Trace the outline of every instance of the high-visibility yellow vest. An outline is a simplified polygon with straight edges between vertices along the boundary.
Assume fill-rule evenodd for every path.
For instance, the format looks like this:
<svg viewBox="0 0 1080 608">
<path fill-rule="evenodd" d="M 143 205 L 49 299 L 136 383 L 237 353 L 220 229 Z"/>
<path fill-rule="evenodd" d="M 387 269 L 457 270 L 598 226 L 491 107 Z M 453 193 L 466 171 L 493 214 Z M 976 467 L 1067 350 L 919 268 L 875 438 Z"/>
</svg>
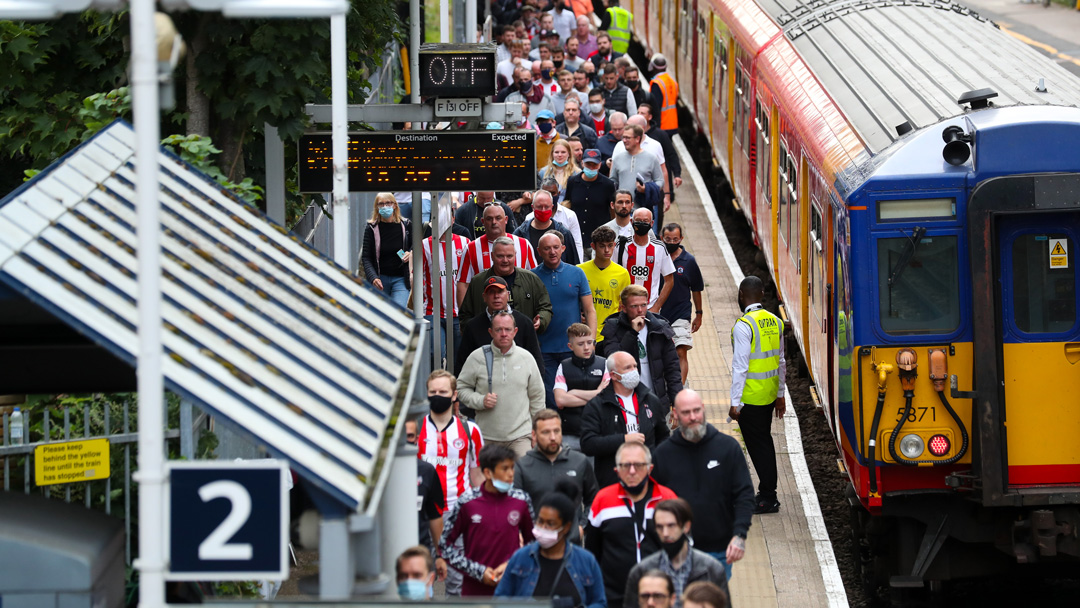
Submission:
<svg viewBox="0 0 1080 608">
<path fill-rule="evenodd" d="M 607 8 L 607 10 L 611 18 L 611 23 L 607 32 L 611 38 L 613 51 L 624 54 L 627 52 L 631 37 L 630 23 L 632 18 L 632 13 L 622 7 L 616 6 Z"/>
<path fill-rule="evenodd" d="M 748 369 L 741 402 L 747 405 L 769 405 L 775 401 L 779 391 L 780 343 L 784 328 L 783 321 L 774 315 L 763 309 L 757 309 L 746 313 L 736 321 L 736 325 L 744 322 L 752 331 L 751 345 Z M 734 325 L 731 332 L 731 340 L 734 347 Z"/>
<path fill-rule="evenodd" d="M 679 89 L 678 85 L 674 78 L 666 72 L 662 72 L 654 77 L 649 86 L 655 85 L 659 86 L 663 93 L 662 107 L 659 109 L 660 129 L 667 131 L 679 128 L 678 127 L 677 102 Z"/>
</svg>

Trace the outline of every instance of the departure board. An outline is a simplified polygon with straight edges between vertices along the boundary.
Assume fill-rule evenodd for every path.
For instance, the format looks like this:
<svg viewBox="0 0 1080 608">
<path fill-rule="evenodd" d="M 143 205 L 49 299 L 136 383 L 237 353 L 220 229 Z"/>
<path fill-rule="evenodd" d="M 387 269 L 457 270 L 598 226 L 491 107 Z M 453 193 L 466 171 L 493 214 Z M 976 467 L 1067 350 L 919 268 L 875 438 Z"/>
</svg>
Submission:
<svg viewBox="0 0 1080 608">
<path fill-rule="evenodd" d="M 411 191 L 517 191 L 535 188 L 536 178 L 535 131 L 445 131 L 363 132 L 349 134 L 349 191 L 354 192 Z M 332 134 L 319 132 L 302 136 L 299 145 L 298 183 L 301 192 L 323 193 L 332 191 Z"/>
</svg>

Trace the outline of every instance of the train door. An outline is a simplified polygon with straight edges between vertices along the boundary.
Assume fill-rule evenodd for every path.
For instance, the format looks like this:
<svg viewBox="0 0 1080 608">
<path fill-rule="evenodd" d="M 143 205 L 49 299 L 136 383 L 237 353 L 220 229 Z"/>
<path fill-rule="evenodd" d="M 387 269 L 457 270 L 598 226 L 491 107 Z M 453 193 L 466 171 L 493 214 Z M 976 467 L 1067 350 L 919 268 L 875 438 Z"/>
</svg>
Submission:
<svg viewBox="0 0 1080 608">
<path fill-rule="evenodd" d="M 831 289 L 828 280 L 828 268 L 831 258 L 831 242 L 829 238 L 828 226 L 831 215 L 816 192 L 810 197 L 809 250 L 808 255 L 807 292 L 809 301 L 807 347 L 809 355 L 811 373 L 820 399 L 827 404 L 832 401 L 829 386 L 830 355 L 829 332 L 829 293 Z M 815 175 L 815 187 L 818 182 Z"/>
<path fill-rule="evenodd" d="M 1004 395 L 1004 423 L 1008 468 L 1008 484 L 1013 487 L 1047 486 L 1080 483 L 1080 452 L 1075 445 L 1080 427 L 1080 408 L 1075 397 L 1080 393 L 1080 320 L 1077 313 L 1078 253 L 1080 245 L 1080 212 L 1053 212 L 999 220 L 997 260 L 999 265 L 1002 312 L 1001 343 Z"/>
</svg>

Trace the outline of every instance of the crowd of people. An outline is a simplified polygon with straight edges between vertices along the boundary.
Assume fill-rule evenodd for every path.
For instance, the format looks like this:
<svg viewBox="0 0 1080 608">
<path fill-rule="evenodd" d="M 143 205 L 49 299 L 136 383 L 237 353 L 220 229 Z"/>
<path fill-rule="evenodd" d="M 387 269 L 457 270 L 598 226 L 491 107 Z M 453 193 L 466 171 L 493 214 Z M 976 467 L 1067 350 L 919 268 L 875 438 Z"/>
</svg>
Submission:
<svg viewBox="0 0 1080 608">
<path fill-rule="evenodd" d="M 436 240 L 425 225 L 423 286 L 409 285 L 411 229 L 400 206 L 412 203 L 405 193 L 380 193 L 364 237 L 363 266 L 367 281 L 400 303 L 422 296 L 428 320 L 433 322 L 433 251 L 451 262 L 451 276 L 441 272 L 441 322 L 456 346 L 453 370 L 434 369 L 427 384 L 430 413 L 407 425 L 406 438 L 418 446 L 418 509 L 421 545 L 403 552 L 397 563 L 398 590 L 404 599 L 431 599 L 436 580 L 444 581 L 447 596 L 549 597 L 557 608 L 723 608 L 730 605 L 727 589 L 733 565 L 743 557 L 752 514 L 777 512 L 775 457 L 769 431 L 772 417 L 783 415 L 783 322 L 761 308 L 762 282 L 751 276 L 739 288 L 741 316 L 732 330 L 733 376 L 730 416 L 739 422 L 760 481 L 756 495 L 739 442 L 707 423 L 702 397 L 687 386 L 693 334 L 701 328 L 703 277 L 695 259 L 683 246 L 683 226 L 662 220 L 681 184 L 681 166 L 670 137 L 677 132 L 677 86 L 662 55 L 652 56 L 646 74 L 626 57 L 632 15 L 615 0 L 492 0 L 500 90 L 495 100 L 522 103 L 523 119 L 516 127 L 537 132 L 536 182 L 517 192 L 455 193 L 452 214 L 439 221 L 453 224 L 452 234 Z M 444 350 L 433 354 L 433 368 L 443 368 Z"/>
</svg>

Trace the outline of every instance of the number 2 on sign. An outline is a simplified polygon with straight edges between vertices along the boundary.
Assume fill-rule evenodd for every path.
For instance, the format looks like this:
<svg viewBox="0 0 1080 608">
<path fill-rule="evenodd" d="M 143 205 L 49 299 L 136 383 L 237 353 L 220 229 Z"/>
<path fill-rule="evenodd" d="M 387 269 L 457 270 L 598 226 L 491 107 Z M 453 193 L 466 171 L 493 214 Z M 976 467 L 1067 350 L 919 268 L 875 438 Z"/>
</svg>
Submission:
<svg viewBox="0 0 1080 608">
<path fill-rule="evenodd" d="M 248 543 L 230 543 L 229 540 L 246 524 L 251 512 L 251 497 L 243 485 L 235 481 L 219 480 L 202 486 L 198 493 L 204 503 L 220 498 L 227 498 L 232 503 L 228 515 L 198 547 L 199 560 L 251 560 L 253 555 L 252 545 Z"/>
</svg>

